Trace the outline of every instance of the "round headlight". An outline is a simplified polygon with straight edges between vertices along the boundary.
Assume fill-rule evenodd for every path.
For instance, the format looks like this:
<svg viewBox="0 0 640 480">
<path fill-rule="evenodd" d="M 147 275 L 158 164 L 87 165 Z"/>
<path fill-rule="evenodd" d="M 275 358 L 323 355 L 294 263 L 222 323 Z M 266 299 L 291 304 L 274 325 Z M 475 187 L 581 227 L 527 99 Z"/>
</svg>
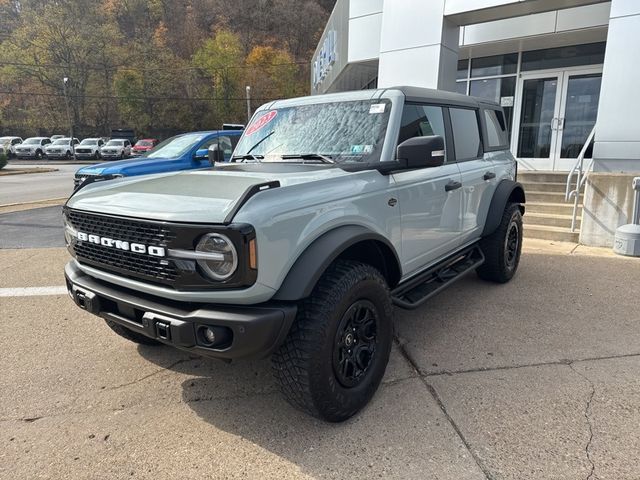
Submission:
<svg viewBox="0 0 640 480">
<path fill-rule="evenodd" d="M 236 250 L 233 244 L 229 238 L 221 234 L 213 233 L 203 236 L 197 245 L 195 250 L 199 253 L 208 254 L 206 259 L 199 259 L 197 262 L 207 276 L 215 280 L 221 281 L 228 279 L 236 271 L 238 264 L 238 258 Z"/>
<path fill-rule="evenodd" d="M 65 240 L 67 247 L 72 248 L 77 242 L 77 230 L 69 223 L 65 219 L 64 226 L 64 232 Z"/>
</svg>

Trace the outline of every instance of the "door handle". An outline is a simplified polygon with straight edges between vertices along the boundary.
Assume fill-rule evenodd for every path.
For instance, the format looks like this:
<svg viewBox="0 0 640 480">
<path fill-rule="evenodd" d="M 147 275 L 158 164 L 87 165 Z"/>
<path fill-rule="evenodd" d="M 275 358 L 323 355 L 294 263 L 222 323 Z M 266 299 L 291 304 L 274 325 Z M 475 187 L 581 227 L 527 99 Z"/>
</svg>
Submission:
<svg viewBox="0 0 640 480">
<path fill-rule="evenodd" d="M 456 190 L 462 187 L 462 183 L 460 182 L 455 181 L 451 181 L 445 185 L 445 191 L 447 192 L 451 191 Z"/>
<path fill-rule="evenodd" d="M 494 179 L 496 176 L 497 175 L 493 172 L 488 171 L 487 173 L 486 171 L 483 177 L 484 181 Z"/>
<path fill-rule="evenodd" d="M 559 119 L 558 123 L 558 127 L 557 127 L 559 131 L 562 131 L 564 128 L 565 122 L 565 118 L 563 117 Z"/>
<path fill-rule="evenodd" d="M 551 130 L 557 130 L 558 126 L 557 125 L 558 119 L 559 118 L 555 117 L 551 120 Z"/>
</svg>

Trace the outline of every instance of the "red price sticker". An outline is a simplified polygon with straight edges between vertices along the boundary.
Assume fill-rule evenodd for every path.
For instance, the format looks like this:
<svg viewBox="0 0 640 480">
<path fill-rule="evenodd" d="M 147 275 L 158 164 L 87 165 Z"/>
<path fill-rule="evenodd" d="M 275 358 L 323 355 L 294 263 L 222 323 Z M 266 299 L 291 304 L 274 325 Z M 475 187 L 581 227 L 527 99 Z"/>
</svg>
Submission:
<svg viewBox="0 0 640 480">
<path fill-rule="evenodd" d="M 255 133 L 264 127 L 274 119 L 277 115 L 277 110 L 273 110 L 266 113 L 260 117 L 249 126 L 244 134 L 248 136 Z"/>
</svg>

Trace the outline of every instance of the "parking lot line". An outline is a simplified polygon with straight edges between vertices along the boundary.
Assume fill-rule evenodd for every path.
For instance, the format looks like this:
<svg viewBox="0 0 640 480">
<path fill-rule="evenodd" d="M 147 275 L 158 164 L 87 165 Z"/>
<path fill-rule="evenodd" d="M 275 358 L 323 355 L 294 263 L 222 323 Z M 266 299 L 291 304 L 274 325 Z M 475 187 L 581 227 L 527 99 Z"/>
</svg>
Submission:
<svg viewBox="0 0 640 480">
<path fill-rule="evenodd" d="M 66 294 L 68 289 L 64 286 L 47 286 L 45 287 L 35 287 L 13 288 L 0 288 L 0 297 L 10 297 L 33 296 L 42 296 Z"/>
</svg>

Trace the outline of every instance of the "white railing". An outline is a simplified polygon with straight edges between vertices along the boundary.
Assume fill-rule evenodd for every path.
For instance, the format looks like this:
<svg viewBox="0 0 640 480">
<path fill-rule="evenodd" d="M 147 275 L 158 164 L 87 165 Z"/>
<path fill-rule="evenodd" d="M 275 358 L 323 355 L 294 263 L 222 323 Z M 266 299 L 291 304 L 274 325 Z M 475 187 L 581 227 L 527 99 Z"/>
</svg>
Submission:
<svg viewBox="0 0 640 480">
<path fill-rule="evenodd" d="M 567 177 L 565 195 L 565 201 L 573 200 L 574 203 L 572 216 L 571 231 L 575 233 L 580 192 L 586 181 L 587 173 L 591 168 L 593 164 L 593 160 L 592 158 L 586 168 L 584 167 L 585 154 L 595 135 L 595 126 L 594 126 L 580 152 L 573 167 L 570 171 Z M 575 175 L 576 177 L 575 189 L 571 190 L 572 180 Z"/>
</svg>

